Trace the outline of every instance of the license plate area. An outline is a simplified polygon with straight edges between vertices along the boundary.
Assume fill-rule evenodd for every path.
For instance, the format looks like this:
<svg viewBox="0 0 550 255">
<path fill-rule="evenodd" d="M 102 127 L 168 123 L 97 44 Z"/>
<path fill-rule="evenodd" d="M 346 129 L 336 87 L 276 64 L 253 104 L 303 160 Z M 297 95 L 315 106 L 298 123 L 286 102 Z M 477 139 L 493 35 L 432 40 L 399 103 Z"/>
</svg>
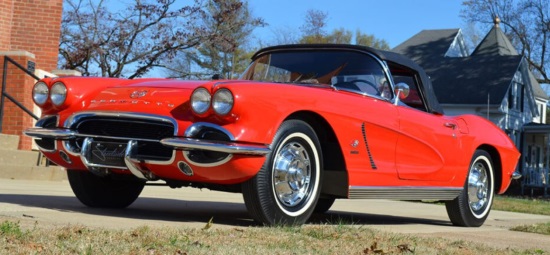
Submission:
<svg viewBox="0 0 550 255">
<path fill-rule="evenodd" d="M 98 141 L 88 140 L 87 146 L 89 146 L 85 152 L 85 156 L 87 160 L 89 165 L 93 166 L 97 166 L 126 168 L 126 163 L 125 165 L 124 159 L 127 143 L 116 142 Z"/>
</svg>

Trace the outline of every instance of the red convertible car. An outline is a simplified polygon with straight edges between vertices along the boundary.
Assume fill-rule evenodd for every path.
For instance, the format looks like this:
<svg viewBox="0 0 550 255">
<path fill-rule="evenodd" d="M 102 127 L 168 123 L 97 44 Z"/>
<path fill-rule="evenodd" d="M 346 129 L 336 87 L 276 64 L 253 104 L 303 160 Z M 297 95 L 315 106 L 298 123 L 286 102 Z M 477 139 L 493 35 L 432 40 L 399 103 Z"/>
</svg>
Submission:
<svg viewBox="0 0 550 255">
<path fill-rule="evenodd" d="M 265 48 L 256 53 L 247 69 L 238 80 L 187 81 L 164 79 L 123 79 L 80 77 L 44 78 L 33 87 L 33 100 L 42 110 L 42 117 L 33 128 L 26 129 L 25 134 L 34 137 L 43 154 L 52 161 L 67 169 L 68 179 L 77 198 L 84 204 L 91 207 L 124 208 L 134 202 L 148 181 L 164 181 L 170 188 L 193 187 L 242 193 L 247 208 L 253 219 L 266 225 L 304 224 L 314 212 L 326 212 L 337 198 L 358 199 L 444 200 L 449 217 L 454 226 L 481 226 L 490 212 L 494 195 L 505 192 L 514 176 L 519 154 L 513 143 L 500 129 L 487 120 L 473 115 L 445 116 L 434 94 L 430 80 L 420 67 L 402 55 L 361 46 L 323 44 L 319 45 L 286 45 Z"/>
</svg>

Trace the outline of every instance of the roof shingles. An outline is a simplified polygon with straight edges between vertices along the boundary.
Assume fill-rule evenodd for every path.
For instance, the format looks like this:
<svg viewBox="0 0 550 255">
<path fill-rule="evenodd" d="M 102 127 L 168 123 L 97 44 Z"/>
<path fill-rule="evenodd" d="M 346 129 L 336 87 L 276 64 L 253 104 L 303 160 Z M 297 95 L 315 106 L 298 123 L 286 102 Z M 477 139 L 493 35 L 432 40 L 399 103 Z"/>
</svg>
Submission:
<svg viewBox="0 0 550 255">
<path fill-rule="evenodd" d="M 438 101 L 443 104 L 469 104 L 480 105 L 489 103 L 493 105 L 499 105 L 505 97 L 514 76 L 522 62 L 522 58 L 513 47 L 510 42 L 499 27 L 495 26 L 488 34 L 469 57 L 449 58 L 445 54 L 459 33 L 459 29 L 429 30 L 425 29 L 391 50 L 405 55 L 412 59 L 425 69 L 426 73 L 430 76 Z M 538 93 L 537 87 L 541 86 L 537 83 L 532 85 L 537 97 L 549 98 L 544 94 Z"/>
</svg>

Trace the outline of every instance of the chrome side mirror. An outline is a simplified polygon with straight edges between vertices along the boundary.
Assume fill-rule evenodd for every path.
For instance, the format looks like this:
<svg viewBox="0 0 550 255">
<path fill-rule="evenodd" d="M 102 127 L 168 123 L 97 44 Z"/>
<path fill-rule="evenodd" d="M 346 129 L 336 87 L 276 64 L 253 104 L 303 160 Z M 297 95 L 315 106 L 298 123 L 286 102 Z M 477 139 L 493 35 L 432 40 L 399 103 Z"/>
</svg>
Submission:
<svg viewBox="0 0 550 255">
<path fill-rule="evenodd" d="M 395 104 L 396 106 L 399 102 L 399 101 L 408 97 L 410 92 L 410 86 L 405 83 L 401 82 L 396 84 L 395 92 L 396 96 Z"/>
</svg>

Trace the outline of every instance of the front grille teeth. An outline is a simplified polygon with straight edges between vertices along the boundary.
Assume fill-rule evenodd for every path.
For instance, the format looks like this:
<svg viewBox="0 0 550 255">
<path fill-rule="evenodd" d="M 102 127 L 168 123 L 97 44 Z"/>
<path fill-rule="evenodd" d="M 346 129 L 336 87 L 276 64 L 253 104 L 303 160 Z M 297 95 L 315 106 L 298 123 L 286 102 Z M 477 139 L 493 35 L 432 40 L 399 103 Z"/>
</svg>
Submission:
<svg viewBox="0 0 550 255">
<path fill-rule="evenodd" d="M 139 141 L 139 145 L 134 153 L 136 157 L 142 160 L 163 162 L 171 160 L 173 155 L 173 150 L 160 144 L 159 140 L 174 136 L 176 127 L 172 124 L 168 122 L 155 119 L 127 118 L 120 118 L 100 116 L 93 116 L 78 119 L 78 122 L 72 123 L 71 127 L 75 129 L 78 134 L 78 138 L 65 142 L 65 148 L 74 155 L 78 155 L 82 153 L 86 139 L 92 138 L 97 142 L 123 144 L 127 144 L 130 140 Z M 122 160 L 109 165 L 117 167 L 125 167 Z"/>
</svg>

